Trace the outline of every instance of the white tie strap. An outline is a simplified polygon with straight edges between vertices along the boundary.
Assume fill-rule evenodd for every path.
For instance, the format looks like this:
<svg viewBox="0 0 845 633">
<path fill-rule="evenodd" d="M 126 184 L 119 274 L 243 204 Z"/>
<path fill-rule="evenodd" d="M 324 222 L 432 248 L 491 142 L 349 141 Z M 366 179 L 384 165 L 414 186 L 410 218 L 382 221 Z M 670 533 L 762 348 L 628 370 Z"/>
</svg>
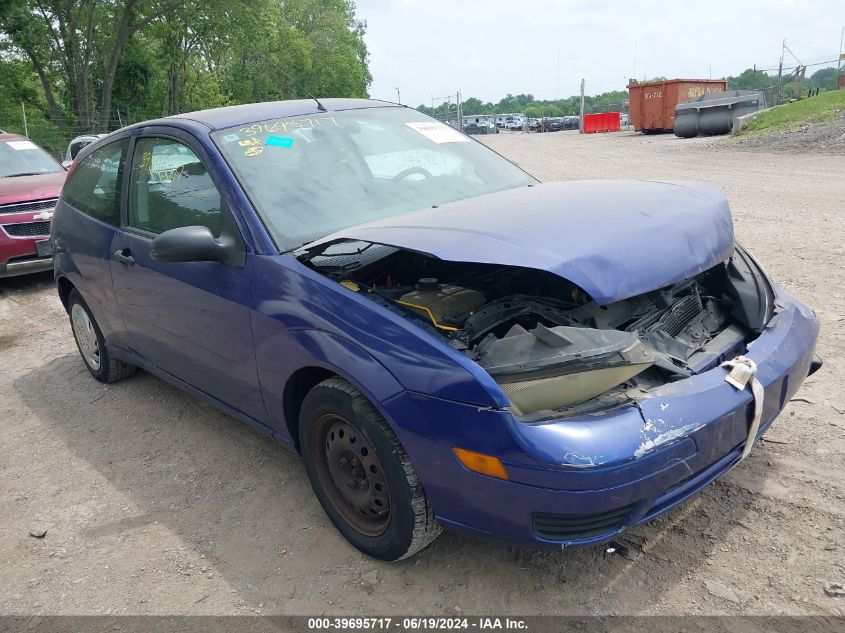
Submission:
<svg viewBox="0 0 845 633">
<path fill-rule="evenodd" d="M 750 381 L 754 401 L 754 413 L 740 461 L 746 458 L 751 452 L 761 421 L 764 398 L 764 389 L 757 377 L 757 366 L 754 361 L 744 356 L 740 355 L 729 361 L 722 362 L 721 367 L 731 370 L 724 380 L 740 391 L 746 388 Z"/>
</svg>

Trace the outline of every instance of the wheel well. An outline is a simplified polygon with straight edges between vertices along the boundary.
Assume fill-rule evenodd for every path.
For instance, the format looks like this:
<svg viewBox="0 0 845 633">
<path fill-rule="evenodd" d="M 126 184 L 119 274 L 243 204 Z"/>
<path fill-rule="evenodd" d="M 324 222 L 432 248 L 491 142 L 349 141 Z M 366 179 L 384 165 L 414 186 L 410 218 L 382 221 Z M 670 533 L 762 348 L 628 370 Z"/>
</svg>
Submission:
<svg viewBox="0 0 845 633">
<path fill-rule="evenodd" d="M 62 303 L 67 311 L 68 305 L 68 301 L 69 295 L 74 288 L 74 286 L 68 279 L 64 277 L 60 277 L 57 281 L 58 294 Z"/>
<path fill-rule="evenodd" d="M 306 367 L 298 370 L 290 377 L 285 387 L 283 399 L 283 408 L 286 424 L 291 438 L 296 450 L 300 453 L 299 430 L 299 419 L 303 400 L 311 389 L 321 382 L 336 375 L 327 369 L 319 367 Z"/>
</svg>

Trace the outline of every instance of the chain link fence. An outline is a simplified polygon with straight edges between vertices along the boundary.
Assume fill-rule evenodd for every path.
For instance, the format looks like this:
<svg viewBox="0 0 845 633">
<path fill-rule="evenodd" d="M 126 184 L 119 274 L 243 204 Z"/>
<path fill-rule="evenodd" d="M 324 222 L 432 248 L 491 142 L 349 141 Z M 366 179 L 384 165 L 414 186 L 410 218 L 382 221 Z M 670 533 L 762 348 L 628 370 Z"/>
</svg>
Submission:
<svg viewBox="0 0 845 633">
<path fill-rule="evenodd" d="M 0 129 L 6 132 L 24 135 L 43 148 L 59 161 L 63 160 L 68 146 L 72 139 L 82 134 L 96 133 L 100 130 L 80 130 L 72 119 L 59 122 L 52 121 L 43 110 L 21 103 L 7 103 L 0 103 Z M 115 109 L 108 119 L 108 130 L 115 130 L 131 123 L 128 113 Z"/>
</svg>

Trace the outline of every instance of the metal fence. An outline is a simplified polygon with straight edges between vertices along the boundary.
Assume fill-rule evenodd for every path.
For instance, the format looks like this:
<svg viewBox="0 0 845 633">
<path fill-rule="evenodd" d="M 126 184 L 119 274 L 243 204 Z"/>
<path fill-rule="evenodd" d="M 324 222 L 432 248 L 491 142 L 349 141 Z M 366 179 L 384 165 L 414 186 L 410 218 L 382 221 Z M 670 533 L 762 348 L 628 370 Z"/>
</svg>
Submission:
<svg viewBox="0 0 845 633">
<path fill-rule="evenodd" d="M 51 121 L 43 111 L 23 103 L 7 103 L 0 103 L 0 129 L 8 133 L 14 133 L 26 136 L 46 150 L 58 160 L 62 160 L 69 143 L 72 139 L 81 134 L 98 132 L 100 130 L 82 130 L 70 119 L 59 122 Z M 129 117 L 127 112 L 114 109 L 108 120 L 108 131 L 118 129 L 133 122 Z"/>
</svg>

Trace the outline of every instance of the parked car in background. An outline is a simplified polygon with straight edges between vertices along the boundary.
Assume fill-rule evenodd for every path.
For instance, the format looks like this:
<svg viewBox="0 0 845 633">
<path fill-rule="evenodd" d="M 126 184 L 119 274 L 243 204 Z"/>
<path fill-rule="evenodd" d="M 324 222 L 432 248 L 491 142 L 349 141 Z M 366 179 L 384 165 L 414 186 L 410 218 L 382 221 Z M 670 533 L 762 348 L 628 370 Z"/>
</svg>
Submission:
<svg viewBox="0 0 845 633">
<path fill-rule="evenodd" d="M 50 247 L 51 220 L 56 202 L 67 174 L 64 168 L 44 150 L 25 137 L 14 134 L 0 134 L 0 278 L 52 269 L 52 257 Z"/>
<path fill-rule="evenodd" d="M 467 134 L 491 134 L 498 133 L 498 128 L 493 123 L 486 121 L 471 121 L 464 124 L 463 131 Z"/>
<path fill-rule="evenodd" d="M 563 130 L 574 130 L 579 129 L 580 125 L 580 117 L 571 115 L 563 117 Z"/>
<path fill-rule="evenodd" d="M 76 137 L 70 141 L 62 165 L 66 168 L 70 167 L 80 150 L 86 146 L 105 136 L 105 134 L 87 134 Z"/>
<path fill-rule="evenodd" d="M 522 129 L 523 125 L 525 121 L 525 118 L 521 116 L 509 116 L 505 118 L 504 128 L 511 130 L 517 130 Z"/>
<path fill-rule="evenodd" d="M 537 121 L 535 128 L 537 132 L 554 132 L 564 130 L 564 117 L 545 117 Z"/>
<path fill-rule="evenodd" d="M 820 326 L 815 313 L 775 284 L 751 255 L 735 241 L 729 204 L 715 186 L 696 182 L 596 181 L 541 183 L 479 142 L 413 109 L 371 100 L 327 99 L 251 104 L 191 113 L 133 125 L 82 149 L 61 195 L 54 219 L 55 277 L 82 360 L 95 380 L 114 383 L 141 367 L 254 425 L 300 455 L 316 496 L 338 530 L 359 550 L 385 561 L 408 557 L 432 542 L 443 528 L 554 550 L 598 544 L 670 510 L 740 463 L 821 361 L 813 354 Z"/>
</svg>

